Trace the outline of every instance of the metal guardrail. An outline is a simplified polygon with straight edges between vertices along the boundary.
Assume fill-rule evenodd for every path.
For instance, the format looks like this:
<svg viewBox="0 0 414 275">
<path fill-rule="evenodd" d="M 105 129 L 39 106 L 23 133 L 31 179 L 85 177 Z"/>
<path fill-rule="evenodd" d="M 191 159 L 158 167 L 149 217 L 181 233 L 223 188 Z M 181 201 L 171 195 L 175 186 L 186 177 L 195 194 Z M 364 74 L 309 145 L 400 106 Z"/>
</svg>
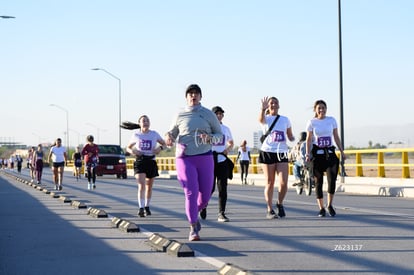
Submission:
<svg viewBox="0 0 414 275">
<path fill-rule="evenodd" d="M 344 165 L 346 171 L 352 171 L 355 177 L 364 177 L 364 169 L 370 168 L 376 170 L 376 177 L 387 177 L 386 173 L 387 169 L 401 170 L 401 178 L 411 178 L 411 175 L 414 170 L 414 148 L 396 148 L 394 149 L 371 149 L 349 150 L 345 150 L 345 154 L 347 155 L 347 159 Z M 175 157 L 157 157 L 156 160 L 160 171 L 175 171 Z M 249 167 L 249 173 L 254 174 L 263 173 L 260 162 L 258 164 L 258 154 L 251 154 L 252 161 Z M 233 171 L 234 173 L 238 173 L 240 169 L 236 162 L 236 155 L 230 155 L 229 158 L 236 164 Z M 127 160 L 127 169 L 133 169 L 134 158 L 129 157 Z M 293 171 L 293 165 L 289 164 L 289 174 L 292 175 Z M 68 160 L 68 166 L 72 168 L 73 162 Z M 411 162 L 410 161 L 410 156 L 412 157 Z"/>
<path fill-rule="evenodd" d="M 354 176 L 359 177 L 364 177 L 364 167 L 370 167 L 377 170 L 377 177 L 386 177 L 386 168 L 401 169 L 401 178 L 410 178 L 410 169 L 414 169 L 414 161 L 409 164 L 409 154 L 414 155 L 414 148 L 398 148 L 394 149 L 372 149 L 350 150 L 345 150 L 345 154 L 347 155 L 347 160 L 344 165 L 346 170 L 356 171 Z M 171 171 L 175 171 L 175 157 L 157 157 L 157 163 L 160 170 Z M 249 167 L 249 173 L 255 174 L 262 173 L 261 165 L 258 162 L 258 154 L 251 154 L 252 161 Z M 127 169 L 133 169 L 134 158 L 127 158 Z M 233 173 L 239 173 L 239 165 L 235 165 Z M 229 158 L 234 162 L 236 162 L 236 155 L 230 155 Z M 292 163 L 289 166 L 289 173 L 292 174 L 293 168 Z M 385 160 L 391 160 L 395 163 L 390 163 Z M 376 158 L 374 163 L 371 161 Z"/>
<path fill-rule="evenodd" d="M 393 149 L 374 149 L 352 150 L 345 150 L 345 153 L 349 156 L 355 155 L 355 163 L 350 164 L 346 162 L 345 167 L 355 167 L 356 171 L 355 176 L 360 177 L 364 176 L 363 167 L 375 167 L 377 170 L 377 177 L 386 177 L 386 168 L 396 168 L 401 169 L 401 178 L 410 178 L 410 169 L 414 169 L 414 163 L 409 163 L 410 152 L 412 156 L 414 152 L 414 148 L 395 148 Z M 363 163 L 363 156 L 376 156 L 376 163 Z M 385 162 L 390 159 L 395 160 L 393 161 L 400 159 L 400 161 L 396 163 Z"/>
</svg>

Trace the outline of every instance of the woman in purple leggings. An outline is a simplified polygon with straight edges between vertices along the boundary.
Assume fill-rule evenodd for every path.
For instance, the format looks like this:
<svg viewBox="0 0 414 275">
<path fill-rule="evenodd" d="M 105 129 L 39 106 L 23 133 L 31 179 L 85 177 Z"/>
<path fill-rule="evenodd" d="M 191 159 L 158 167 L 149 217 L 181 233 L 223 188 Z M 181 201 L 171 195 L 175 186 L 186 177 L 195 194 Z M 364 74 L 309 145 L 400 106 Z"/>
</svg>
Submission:
<svg viewBox="0 0 414 275">
<path fill-rule="evenodd" d="M 201 105 L 202 92 L 198 85 L 192 84 L 186 90 L 185 94 L 187 102 L 187 106 L 177 114 L 167 134 L 165 139 L 167 146 L 172 146 L 175 142 L 176 148 L 176 167 L 178 180 L 183 188 L 185 196 L 185 207 L 187 218 L 190 224 L 190 228 L 189 241 L 195 241 L 200 240 L 199 233 L 201 226 L 198 217 L 199 212 L 206 207 L 210 199 L 212 187 L 214 180 L 214 162 L 211 148 L 214 141 L 223 137 L 220 124 L 215 114 L 210 110 Z"/>
</svg>

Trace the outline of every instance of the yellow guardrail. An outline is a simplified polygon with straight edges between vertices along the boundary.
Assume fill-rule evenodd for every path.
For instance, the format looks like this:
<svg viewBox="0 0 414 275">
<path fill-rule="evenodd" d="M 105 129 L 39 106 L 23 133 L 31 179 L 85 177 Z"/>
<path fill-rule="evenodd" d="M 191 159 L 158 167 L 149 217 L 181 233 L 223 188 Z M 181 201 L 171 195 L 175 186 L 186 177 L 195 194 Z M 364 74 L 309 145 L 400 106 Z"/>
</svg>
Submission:
<svg viewBox="0 0 414 275">
<path fill-rule="evenodd" d="M 387 177 L 386 172 L 387 170 L 401 170 L 401 178 L 410 178 L 413 171 L 414 173 L 414 148 L 397 148 L 393 149 L 370 149 L 344 150 L 347 157 L 344 166 L 346 171 L 350 171 L 354 174 L 351 176 L 364 177 L 364 168 L 376 169 L 376 177 Z M 175 171 L 175 157 L 157 157 L 157 162 L 159 170 L 170 171 Z M 252 161 L 249 167 L 249 173 L 255 174 L 262 173 L 261 165 L 258 162 L 258 154 L 251 154 Z M 236 164 L 233 172 L 238 173 L 240 169 L 239 165 L 236 162 L 236 155 L 230 155 L 229 158 Z M 134 158 L 128 157 L 127 160 L 127 169 L 133 169 Z M 292 163 L 289 166 L 289 173 L 292 174 Z M 68 166 L 73 166 L 73 162 L 68 160 Z M 410 156 L 412 161 L 410 162 Z"/>
<path fill-rule="evenodd" d="M 396 168 L 401 169 L 401 178 L 410 178 L 410 169 L 414 169 L 414 164 L 409 162 L 409 155 L 413 156 L 414 148 L 399 148 L 397 149 L 374 149 L 352 150 L 345 150 L 345 154 L 350 156 L 355 155 L 355 163 L 350 164 L 345 162 L 345 167 L 355 167 L 356 171 L 355 176 L 360 177 L 364 176 L 363 167 L 375 167 L 377 170 L 377 177 L 386 177 L 386 168 Z M 368 155 L 377 157 L 376 163 L 363 163 L 363 157 Z M 385 162 L 392 160 L 396 161 L 396 163 Z"/>
<path fill-rule="evenodd" d="M 414 148 L 399 148 L 395 149 L 371 149 L 349 150 L 345 150 L 345 154 L 348 155 L 344 165 L 346 171 L 348 170 L 354 172 L 353 176 L 360 177 L 364 177 L 364 172 L 363 168 L 369 167 L 377 170 L 377 177 L 386 177 L 386 168 L 394 169 L 401 169 L 401 178 L 410 178 L 410 170 L 414 170 L 414 163 L 409 163 L 410 152 L 413 157 L 414 155 Z M 157 162 L 159 170 L 174 171 L 175 169 L 175 157 L 157 157 Z M 249 173 L 255 174 L 262 173 L 261 165 L 258 162 L 258 154 L 251 154 L 252 161 L 249 167 Z M 127 158 L 127 169 L 133 169 L 134 158 Z M 236 163 L 233 173 L 238 173 L 240 168 Z M 236 155 L 230 155 L 229 157 L 233 162 L 236 162 Z M 289 173 L 292 174 L 292 164 L 290 164 Z M 390 163 L 391 160 L 394 163 Z"/>
</svg>

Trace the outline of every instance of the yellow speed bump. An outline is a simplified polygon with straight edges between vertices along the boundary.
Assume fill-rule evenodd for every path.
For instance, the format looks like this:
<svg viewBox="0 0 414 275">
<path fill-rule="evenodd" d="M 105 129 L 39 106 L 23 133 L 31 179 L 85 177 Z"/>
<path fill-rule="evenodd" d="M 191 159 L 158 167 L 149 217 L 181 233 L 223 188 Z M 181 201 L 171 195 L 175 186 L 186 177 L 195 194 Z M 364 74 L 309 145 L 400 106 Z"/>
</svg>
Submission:
<svg viewBox="0 0 414 275">
<path fill-rule="evenodd" d="M 89 215 L 96 218 L 106 218 L 108 217 L 107 213 L 103 210 L 90 207 L 88 209 L 88 215 Z"/>
<path fill-rule="evenodd" d="M 165 252 L 167 251 L 167 247 L 171 244 L 171 240 L 168 239 L 161 235 L 157 233 L 153 233 L 149 238 L 147 244 L 154 248 L 158 251 Z"/>
<path fill-rule="evenodd" d="M 172 240 L 170 245 L 167 248 L 167 254 L 174 256 L 181 257 L 194 257 L 194 251 L 186 244 L 181 243 L 174 240 Z"/>
</svg>

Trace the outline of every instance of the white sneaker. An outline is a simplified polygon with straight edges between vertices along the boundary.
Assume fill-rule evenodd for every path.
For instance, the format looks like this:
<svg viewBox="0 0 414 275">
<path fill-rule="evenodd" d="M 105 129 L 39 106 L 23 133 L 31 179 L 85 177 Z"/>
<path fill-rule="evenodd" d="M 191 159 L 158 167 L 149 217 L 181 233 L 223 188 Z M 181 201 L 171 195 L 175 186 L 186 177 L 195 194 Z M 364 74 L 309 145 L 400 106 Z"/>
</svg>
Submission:
<svg viewBox="0 0 414 275">
<path fill-rule="evenodd" d="M 88 183 L 88 190 L 91 190 L 91 185 L 92 184 Z"/>
</svg>

